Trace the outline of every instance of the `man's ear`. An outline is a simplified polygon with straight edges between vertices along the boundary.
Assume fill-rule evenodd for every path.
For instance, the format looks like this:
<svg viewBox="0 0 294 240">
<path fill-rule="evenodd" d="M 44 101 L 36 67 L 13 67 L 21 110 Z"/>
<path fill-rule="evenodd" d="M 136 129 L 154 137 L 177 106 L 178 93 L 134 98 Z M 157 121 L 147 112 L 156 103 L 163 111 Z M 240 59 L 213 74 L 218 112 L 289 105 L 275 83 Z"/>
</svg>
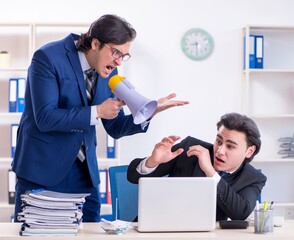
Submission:
<svg viewBox="0 0 294 240">
<path fill-rule="evenodd" d="M 252 156 L 256 149 L 256 147 L 257 146 L 253 145 L 249 147 L 248 148 L 246 152 L 246 156 L 245 154 L 246 158 L 250 158 Z"/>
<path fill-rule="evenodd" d="M 91 44 L 91 46 L 93 50 L 97 50 L 99 48 L 100 44 L 99 40 L 95 38 L 93 38 Z"/>
</svg>

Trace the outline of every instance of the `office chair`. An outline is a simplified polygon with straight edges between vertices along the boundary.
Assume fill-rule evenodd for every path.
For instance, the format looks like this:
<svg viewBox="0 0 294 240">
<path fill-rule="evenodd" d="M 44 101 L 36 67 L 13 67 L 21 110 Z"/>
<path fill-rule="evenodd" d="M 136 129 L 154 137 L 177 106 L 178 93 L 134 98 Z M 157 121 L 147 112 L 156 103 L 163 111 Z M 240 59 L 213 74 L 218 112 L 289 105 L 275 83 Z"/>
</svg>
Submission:
<svg viewBox="0 0 294 240">
<path fill-rule="evenodd" d="M 120 219 L 118 220 L 131 221 L 131 222 L 138 216 L 138 184 L 130 183 L 127 179 L 127 173 L 128 165 L 121 165 L 109 167 L 110 186 L 111 190 L 112 212 L 113 220 Z"/>
</svg>

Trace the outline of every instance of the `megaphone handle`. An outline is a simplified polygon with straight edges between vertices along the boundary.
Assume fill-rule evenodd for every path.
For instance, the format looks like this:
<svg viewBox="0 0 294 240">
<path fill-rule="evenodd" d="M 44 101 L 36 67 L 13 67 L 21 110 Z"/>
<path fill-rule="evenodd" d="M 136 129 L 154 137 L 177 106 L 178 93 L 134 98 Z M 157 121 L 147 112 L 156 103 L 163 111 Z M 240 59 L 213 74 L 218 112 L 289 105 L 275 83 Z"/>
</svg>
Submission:
<svg viewBox="0 0 294 240">
<path fill-rule="evenodd" d="M 114 95 L 113 100 L 118 101 L 124 102 L 124 101 L 116 96 L 115 97 Z"/>
</svg>

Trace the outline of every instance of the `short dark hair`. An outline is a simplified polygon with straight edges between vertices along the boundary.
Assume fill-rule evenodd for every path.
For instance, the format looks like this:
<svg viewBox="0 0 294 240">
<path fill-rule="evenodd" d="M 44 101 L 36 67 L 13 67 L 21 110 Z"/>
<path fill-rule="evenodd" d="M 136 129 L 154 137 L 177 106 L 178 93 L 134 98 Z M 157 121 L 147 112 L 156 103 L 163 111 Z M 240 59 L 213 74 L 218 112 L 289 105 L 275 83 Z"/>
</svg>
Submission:
<svg viewBox="0 0 294 240">
<path fill-rule="evenodd" d="M 117 45 L 121 45 L 125 43 L 133 40 L 136 36 L 136 32 L 134 28 L 124 19 L 116 15 L 107 14 L 102 16 L 91 24 L 88 31 L 80 36 L 76 45 L 78 50 L 83 52 L 87 52 L 91 47 L 91 43 L 93 38 L 95 38 L 99 40 L 101 44 L 100 48 L 102 48 L 105 43 L 112 43 Z"/>
<path fill-rule="evenodd" d="M 255 155 L 260 151 L 261 145 L 261 138 L 259 130 L 255 122 L 250 118 L 245 115 L 242 115 L 238 113 L 230 113 L 223 115 L 217 124 L 217 131 L 222 126 L 230 130 L 234 130 L 242 132 L 244 132 L 246 136 L 247 146 L 248 147 L 255 145 L 256 146 L 256 150 L 255 151 L 250 158 L 246 158 L 245 162 L 251 162 Z"/>
</svg>

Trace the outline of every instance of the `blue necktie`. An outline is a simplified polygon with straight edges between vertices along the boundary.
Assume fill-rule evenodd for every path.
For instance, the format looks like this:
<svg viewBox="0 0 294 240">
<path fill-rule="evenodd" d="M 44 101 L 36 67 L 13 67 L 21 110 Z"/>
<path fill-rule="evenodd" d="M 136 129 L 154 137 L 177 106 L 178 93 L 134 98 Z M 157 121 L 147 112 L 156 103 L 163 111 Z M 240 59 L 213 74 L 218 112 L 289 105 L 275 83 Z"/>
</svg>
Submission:
<svg viewBox="0 0 294 240">
<path fill-rule="evenodd" d="M 223 171 L 220 171 L 219 174 L 222 178 L 228 175 L 229 175 L 231 174 Z"/>
</svg>

